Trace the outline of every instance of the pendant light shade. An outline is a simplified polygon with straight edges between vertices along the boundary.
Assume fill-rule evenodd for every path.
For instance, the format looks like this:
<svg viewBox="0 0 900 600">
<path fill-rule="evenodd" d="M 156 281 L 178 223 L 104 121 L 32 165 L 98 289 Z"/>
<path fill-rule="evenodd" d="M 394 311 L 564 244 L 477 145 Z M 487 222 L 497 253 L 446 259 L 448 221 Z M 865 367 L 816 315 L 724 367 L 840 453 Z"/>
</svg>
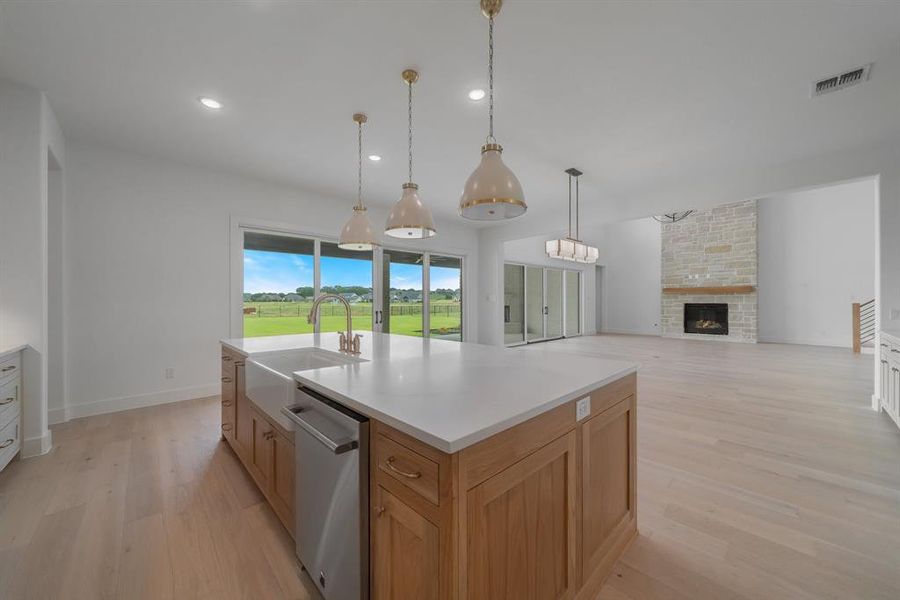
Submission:
<svg viewBox="0 0 900 600">
<path fill-rule="evenodd" d="M 549 257 L 568 261 L 589 264 L 595 264 L 600 256 L 598 248 L 585 244 L 578 238 L 579 232 L 579 215 L 580 195 L 578 177 L 583 173 L 574 167 L 564 171 L 568 174 L 569 186 L 569 194 L 568 201 L 569 209 L 568 232 L 567 237 L 545 242 L 545 252 Z M 572 197 L 571 190 L 573 177 L 575 179 L 576 189 L 575 217 L 576 231 L 574 237 L 571 230 L 572 220 Z"/>
<path fill-rule="evenodd" d="M 522 188 L 516 176 L 502 161 L 502 148 L 494 137 L 494 116 L 493 69 L 494 43 L 493 39 L 494 19 L 499 12 L 502 5 L 502 0 L 481 0 L 482 13 L 489 19 L 489 45 L 488 68 L 489 90 L 489 133 L 481 151 L 481 161 L 466 182 L 459 204 L 459 214 L 464 218 L 482 221 L 491 221 L 515 218 L 525 213 L 527 209 Z"/>
<path fill-rule="evenodd" d="M 402 185 L 402 196 L 391 209 L 385 227 L 385 234 L 392 237 L 407 239 L 423 239 L 433 237 L 436 233 L 431 212 L 421 199 L 418 192 L 418 185 L 412 181 L 412 86 L 418 79 L 418 73 L 412 69 L 403 70 L 402 77 L 408 87 L 408 181 Z"/>
<path fill-rule="evenodd" d="M 339 240 L 338 247 L 343 249 L 359 251 L 365 251 L 372 250 L 378 243 L 376 233 L 372 228 L 366 213 L 366 208 L 362 201 L 362 124 L 368 122 L 365 114 L 358 113 L 353 115 L 353 121 L 357 123 L 358 129 L 358 200 L 353 209 L 353 214 L 343 227 Z"/>
<path fill-rule="evenodd" d="M 463 217 L 475 220 L 499 220 L 513 218 L 525 213 L 527 208 L 521 186 L 516 176 L 502 161 L 502 147 L 494 142 L 483 145 L 481 162 L 466 182 L 460 202 L 459 211 Z"/>
</svg>

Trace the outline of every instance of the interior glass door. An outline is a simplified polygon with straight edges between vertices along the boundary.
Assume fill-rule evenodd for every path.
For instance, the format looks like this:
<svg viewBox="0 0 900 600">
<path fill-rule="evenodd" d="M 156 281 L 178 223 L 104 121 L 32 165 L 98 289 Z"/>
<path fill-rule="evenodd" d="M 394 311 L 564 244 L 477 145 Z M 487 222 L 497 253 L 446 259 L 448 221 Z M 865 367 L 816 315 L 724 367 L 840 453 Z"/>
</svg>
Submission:
<svg viewBox="0 0 900 600">
<path fill-rule="evenodd" d="M 544 337 L 549 339 L 562 337 L 564 332 L 563 323 L 564 306 L 563 301 L 564 294 L 563 287 L 563 281 L 564 271 L 560 269 L 548 268 L 545 271 L 546 290 L 544 310 L 545 316 L 545 333 Z"/>
<path fill-rule="evenodd" d="M 388 333 L 423 337 L 424 327 L 423 266 L 423 255 L 419 253 L 392 250 L 386 248 L 382 249 L 382 268 L 381 301 L 377 325 L 383 333 Z"/>
<path fill-rule="evenodd" d="M 565 334 L 567 337 L 581 334 L 580 321 L 580 273 L 576 271 L 565 271 Z"/>
<path fill-rule="evenodd" d="M 521 265 L 504 264 L 504 340 L 505 344 L 513 344 L 525 342 L 525 267 Z"/>
<path fill-rule="evenodd" d="M 526 325 L 526 341 L 535 341 L 544 339 L 544 268 L 527 266 L 525 270 L 525 303 Z"/>
</svg>

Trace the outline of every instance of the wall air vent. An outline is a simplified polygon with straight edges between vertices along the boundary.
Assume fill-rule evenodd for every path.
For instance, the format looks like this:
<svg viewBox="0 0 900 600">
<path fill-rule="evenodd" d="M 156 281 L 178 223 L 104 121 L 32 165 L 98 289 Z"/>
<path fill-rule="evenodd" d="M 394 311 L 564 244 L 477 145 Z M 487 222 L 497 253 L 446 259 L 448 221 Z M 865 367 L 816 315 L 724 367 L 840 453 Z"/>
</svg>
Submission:
<svg viewBox="0 0 900 600">
<path fill-rule="evenodd" d="M 870 64 L 833 76 L 822 79 L 813 83 L 811 87 L 811 97 L 819 96 L 827 93 L 836 91 L 865 82 L 869 79 L 870 72 L 872 64 Z"/>
</svg>

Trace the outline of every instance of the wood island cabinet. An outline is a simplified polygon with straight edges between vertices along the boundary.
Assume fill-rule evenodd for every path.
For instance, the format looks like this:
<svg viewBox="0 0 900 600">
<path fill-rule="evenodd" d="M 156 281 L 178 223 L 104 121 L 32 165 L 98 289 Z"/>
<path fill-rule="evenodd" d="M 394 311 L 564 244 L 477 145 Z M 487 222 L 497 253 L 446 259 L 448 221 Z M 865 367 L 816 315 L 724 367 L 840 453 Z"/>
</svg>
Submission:
<svg viewBox="0 0 900 600">
<path fill-rule="evenodd" d="M 246 394 L 244 375 L 244 356 L 222 346 L 222 434 L 251 476 L 286 529 L 293 535 L 295 507 L 294 492 L 295 465 L 293 435 L 269 418 L 260 410 L 256 409 Z"/>
<path fill-rule="evenodd" d="M 520 599 L 586 599 L 595 597 L 619 556 L 636 534 L 636 377 L 633 373 L 590 393 L 590 416 L 576 421 L 575 400 L 448 456 L 382 423 L 372 422 L 370 473 L 371 498 L 370 547 L 372 560 L 371 587 L 374 600 L 401 600 L 416 598 L 487 600 Z"/>
</svg>

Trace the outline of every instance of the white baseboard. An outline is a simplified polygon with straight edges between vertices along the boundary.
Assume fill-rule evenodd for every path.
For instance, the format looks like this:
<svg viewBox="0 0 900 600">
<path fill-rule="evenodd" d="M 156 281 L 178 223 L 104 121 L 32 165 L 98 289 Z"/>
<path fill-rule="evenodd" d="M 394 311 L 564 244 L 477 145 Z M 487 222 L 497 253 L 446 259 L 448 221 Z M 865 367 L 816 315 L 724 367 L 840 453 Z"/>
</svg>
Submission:
<svg viewBox="0 0 900 600">
<path fill-rule="evenodd" d="M 52 447 L 52 432 L 48 430 L 42 436 L 25 439 L 22 444 L 21 455 L 22 458 L 28 458 L 42 455 L 48 453 Z"/>
<path fill-rule="evenodd" d="M 143 394 L 119 398 L 106 399 L 88 403 L 69 405 L 64 412 L 66 420 L 115 412 L 137 408 L 164 404 L 221 394 L 221 383 L 210 384 Z"/>
<path fill-rule="evenodd" d="M 66 421 L 66 411 L 64 407 L 48 410 L 48 424 L 51 425 L 62 423 Z"/>
</svg>

